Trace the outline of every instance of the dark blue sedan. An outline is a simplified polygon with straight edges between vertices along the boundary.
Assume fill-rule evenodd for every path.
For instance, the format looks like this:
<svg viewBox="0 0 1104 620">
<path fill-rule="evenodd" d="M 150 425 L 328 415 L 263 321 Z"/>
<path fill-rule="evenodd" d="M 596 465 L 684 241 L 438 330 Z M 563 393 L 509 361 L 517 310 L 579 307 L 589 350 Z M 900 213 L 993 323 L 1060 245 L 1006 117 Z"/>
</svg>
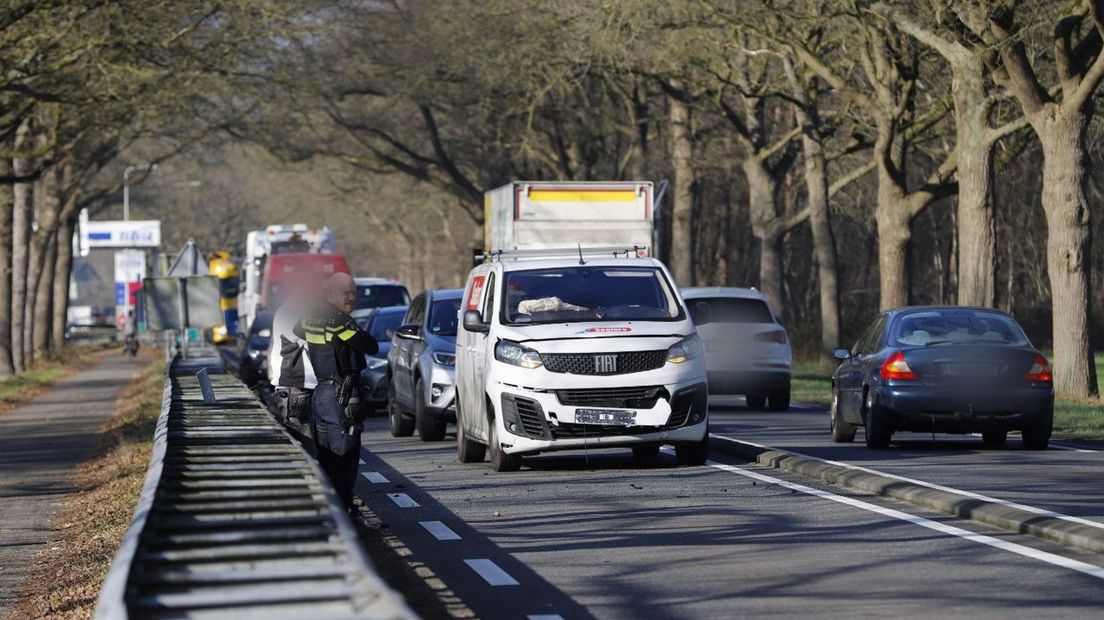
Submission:
<svg viewBox="0 0 1104 620">
<path fill-rule="evenodd" d="M 834 442 L 852 442 L 858 427 L 863 425 L 868 448 L 887 448 L 895 431 L 934 433 L 980 433 L 987 447 L 1003 447 L 1009 431 L 1020 431 L 1025 449 L 1046 450 L 1052 431 L 1054 393 L 1050 366 L 1044 356 L 1030 344 L 1022 329 L 1010 315 L 992 309 L 942 306 L 901 308 L 884 312 L 875 318 L 851 350 L 837 349 L 835 354 L 842 362 L 832 378 L 831 433 Z"/>
</svg>

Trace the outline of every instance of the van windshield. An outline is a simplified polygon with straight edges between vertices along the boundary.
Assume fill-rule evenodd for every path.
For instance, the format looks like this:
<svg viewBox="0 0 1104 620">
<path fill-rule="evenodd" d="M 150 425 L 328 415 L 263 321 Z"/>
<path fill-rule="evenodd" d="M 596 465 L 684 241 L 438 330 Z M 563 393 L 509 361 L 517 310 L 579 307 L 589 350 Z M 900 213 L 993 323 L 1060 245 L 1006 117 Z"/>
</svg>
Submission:
<svg viewBox="0 0 1104 620">
<path fill-rule="evenodd" d="M 605 321 L 665 321 L 680 320 L 685 316 L 669 284 L 661 271 L 650 267 L 630 267 L 578 266 L 509 272 L 505 274 L 504 322 L 509 324 L 563 323 Z"/>
</svg>

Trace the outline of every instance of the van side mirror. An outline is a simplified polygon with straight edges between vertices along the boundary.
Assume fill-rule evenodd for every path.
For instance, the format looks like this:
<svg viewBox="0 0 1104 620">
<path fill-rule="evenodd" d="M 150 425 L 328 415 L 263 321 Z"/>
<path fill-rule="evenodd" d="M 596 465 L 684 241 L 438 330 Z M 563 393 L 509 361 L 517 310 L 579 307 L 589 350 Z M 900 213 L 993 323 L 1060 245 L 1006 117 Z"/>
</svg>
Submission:
<svg viewBox="0 0 1104 620">
<path fill-rule="evenodd" d="M 414 340 L 420 338 L 421 326 L 416 324 L 406 324 L 401 326 L 395 331 L 395 335 L 400 338 Z"/>
<path fill-rule="evenodd" d="M 846 360 L 852 357 L 850 350 L 843 348 L 836 348 L 833 352 L 833 357 L 836 359 L 841 361 Z"/>
<path fill-rule="evenodd" d="M 485 333 L 489 332 L 489 324 L 483 320 L 481 312 L 477 310 L 473 310 L 469 309 L 464 312 L 463 317 L 463 326 L 466 331 L 480 333 Z"/>
</svg>

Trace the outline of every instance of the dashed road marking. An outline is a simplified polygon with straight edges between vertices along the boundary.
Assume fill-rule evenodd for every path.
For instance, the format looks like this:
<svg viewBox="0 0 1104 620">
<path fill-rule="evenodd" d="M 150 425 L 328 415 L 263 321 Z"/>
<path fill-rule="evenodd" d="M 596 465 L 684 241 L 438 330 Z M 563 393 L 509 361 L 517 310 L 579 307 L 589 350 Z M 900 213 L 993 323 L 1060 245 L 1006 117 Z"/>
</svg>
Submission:
<svg viewBox="0 0 1104 620">
<path fill-rule="evenodd" d="M 359 460 L 359 465 L 366 465 L 365 459 L 361 458 Z"/>
<path fill-rule="evenodd" d="M 1076 571 L 1089 576 L 1104 580 L 1104 567 L 1102 567 L 982 534 L 894 509 L 880 506 L 851 497 L 844 496 L 765 475 L 760 473 L 730 465 L 708 460 L 705 464 L 716 469 L 776 485 L 798 492 L 828 500 L 916 525 L 938 532 L 989 546 L 1059 567 Z"/>
<path fill-rule="evenodd" d="M 489 559 L 465 559 L 464 562 L 471 568 L 491 586 L 505 586 L 518 585 L 517 581 L 502 569 Z"/>
<path fill-rule="evenodd" d="M 740 440 L 716 434 L 710 434 L 711 438 L 737 443 L 741 443 L 759 448 L 793 455 L 848 469 L 885 477 L 971 498 L 1025 511 L 1098 529 L 1104 529 L 1104 523 L 1052 511 L 1045 509 L 988 496 L 982 494 L 928 482 L 844 462 L 821 458 L 802 453 L 756 443 L 744 440 Z"/>
<path fill-rule="evenodd" d="M 398 506 L 402 508 L 415 508 L 421 506 L 417 502 L 405 493 L 388 493 L 387 496 Z"/>
<path fill-rule="evenodd" d="M 371 472 L 363 472 L 362 476 L 372 483 L 380 484 L 381 483 L 387 483 L 390 481 L 384 475 L 378 472 L 373 471 Z"/>
<path fill-rule="evenodd" d="M 527 620 L 563 620 L 562 616 L 555 614 L 531 614 L 527 616 Z"/>
<path fill-rule="evenodd" d="M 460 540 L 461 536 L 459 535 L 441 521 L 424 521 L 418 523 L 439 541 L 452 540 Z"/>
</svg>

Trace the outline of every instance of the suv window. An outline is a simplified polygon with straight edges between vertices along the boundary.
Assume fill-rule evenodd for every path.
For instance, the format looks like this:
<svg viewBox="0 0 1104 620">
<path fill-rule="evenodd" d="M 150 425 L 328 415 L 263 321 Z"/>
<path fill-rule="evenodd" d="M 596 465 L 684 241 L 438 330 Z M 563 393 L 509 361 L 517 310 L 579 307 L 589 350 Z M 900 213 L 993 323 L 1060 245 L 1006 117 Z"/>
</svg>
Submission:
<svg viewBox="0 0 1104 620">
<path fill-rule="evenodd" d="M 775 323 L 774 317 L 765 301 L 759 299 L 749 298 L 716 297 L 712 298 L 698 298 L 687 300 L 690 314 L 695 325 L 702 325 L 710 323 Z"/>
<path fill-rule="evenodd" d="M 423 294 L 416 297 L 414 301 L 412 302 L 409 310 L 404 320 L 404 324 L 414 324 L 421 325 L 425 312 L 425 295 Z"/>
</svg>

